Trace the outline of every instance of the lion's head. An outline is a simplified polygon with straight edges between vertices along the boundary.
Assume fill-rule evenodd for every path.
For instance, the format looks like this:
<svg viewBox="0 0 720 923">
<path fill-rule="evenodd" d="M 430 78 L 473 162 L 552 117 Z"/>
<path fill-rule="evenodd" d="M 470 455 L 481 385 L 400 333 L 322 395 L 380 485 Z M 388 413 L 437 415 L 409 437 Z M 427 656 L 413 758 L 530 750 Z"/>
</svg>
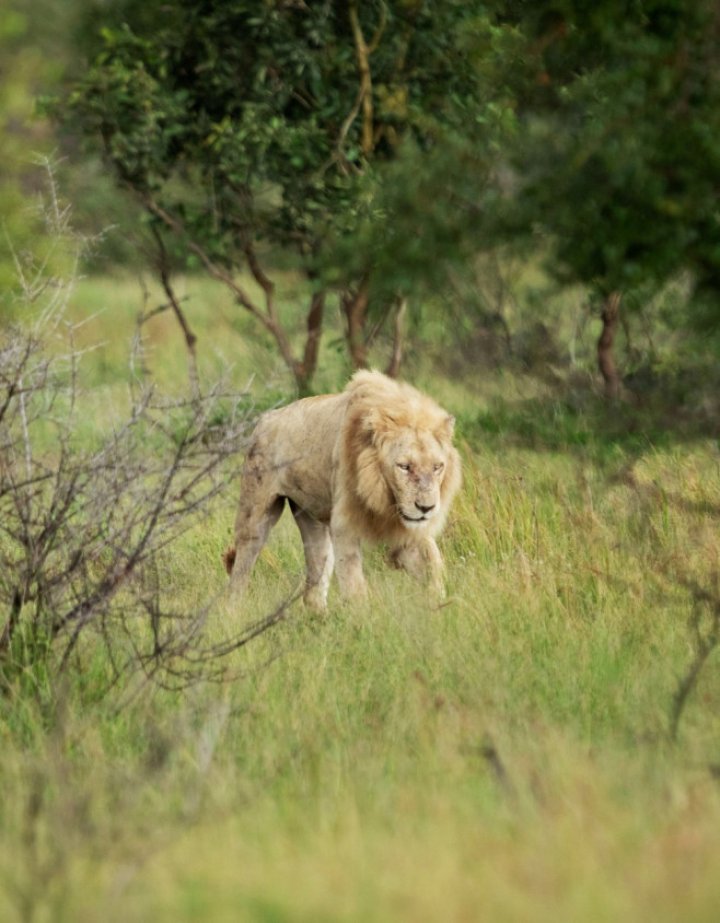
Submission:
<svg viewBox="0 0 720 923">
<path fill-rule="evenodd" d="M 399 383 L 377 372 L 362 371 L 356 374 L 348 386 L 351 396 L 343 448 L 345 464 L 352 475 L 352 487 L 359 511 L 363 509 L 372 520 L 373 532 L 384 533 L 421 530 L 436 534 L 442 528 L 451 502 L 460 484 L 460 461 L 452 442 L 454 419 L 431 399 L 406 384 Z"/>
</svg>

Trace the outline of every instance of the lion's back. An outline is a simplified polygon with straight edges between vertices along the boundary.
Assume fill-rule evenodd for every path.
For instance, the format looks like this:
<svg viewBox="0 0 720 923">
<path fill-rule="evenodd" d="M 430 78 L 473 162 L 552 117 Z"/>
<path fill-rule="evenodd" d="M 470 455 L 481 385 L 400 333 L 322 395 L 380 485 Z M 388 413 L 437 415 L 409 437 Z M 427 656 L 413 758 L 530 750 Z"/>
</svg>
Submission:
<svg viewBox="0 0 720 923">
<path fill-rule="evenodd" d="M 269 411 L 262 415 L 257 425 L 254 438 L 262 443 L 279 451 L 285 456 L 289 454 L 309 457 L 325 456 L 336 440 L 342 425 L 347 397 L 343 394 L 330 394 L 301 399 L 280 408 Z"/>
</svg>

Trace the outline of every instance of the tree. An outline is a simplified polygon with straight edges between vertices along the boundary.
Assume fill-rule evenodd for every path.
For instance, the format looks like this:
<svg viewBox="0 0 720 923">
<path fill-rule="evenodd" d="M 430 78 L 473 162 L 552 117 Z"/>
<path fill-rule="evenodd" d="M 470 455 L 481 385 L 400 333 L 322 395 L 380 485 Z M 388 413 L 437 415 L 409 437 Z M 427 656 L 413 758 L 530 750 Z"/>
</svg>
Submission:
<svg viewBox="0 0 720 923">
<path fill-rule="evenodd" d="M 367 320 L 374 294 L 381 312 L 402 301 L 402 292 L 377 284 L 376 252 L 354 252 L 351 274 L 337 261 L 344 253 L 337 241 L 355 238 L 356 231 L 376 212 L 384 165 L 401 162 L 400 153 L 432 150 L 447 132 L 461 133 L 482 93 L 483 73 L 476 65 L 474 35 L 487 29 L 487 20 L 480 2 L 432 4 L 426 0 L 325 0 L 311 4 L 294 0 L 174 0 L 159 6 L 124 0 L 96 7 L 102 26 L 100 43 L 90 41 L 91 68 L 75 84 L 68 100 L 75 126 L 99 141 L 119 181 L 139 199 L 153 224 L 159 248 L 167 252 L 178 246 L 206 271 L 229 287 L 237 300 L 273 338 L 301 393 L 308 390 L 316 365 L 329 283 L 338 286 L 352 363 L 366 364 Z M 304 314 L 304 343 L 299 350 L 293 339 L 298 317 L 283 318 L 277 308 L 271 267 L 273 248 L 292 249 L 313 290 Z M 262 293 L 259 299 L 239 280 L 238 268 L 247 267 Z"/>
<path fill-rule="evenodd" d="M 510 155 L 519 186 L 511 205 L 509 223 L 512 233 L 526 234 L 539 226 L 549 235 L 551 265 L 559 279 L 588 285 L 600 295 L 603 328 L 598 344 L 598 359 L 609 396 L 618 394 L 620 380 L 611 351 L 623 293 L 641 286 L 658 287 L 681 271 L 691 271 L 696 285 L 696 311 L 705 296 L 710 296 L 716 321 L 720 278 L 720 226 L 716 204 L 720 190 L 720 73 L 718 57 L 720 21 L 717 5 L 709 0 L 689 4 L 674 0 L 621 4 L 608 0 L 588 10 L 586 4 L 565 0 L 531 8 L 518 21 L 536 77 L 519 94 L 519 129 Z"/>
</svg>

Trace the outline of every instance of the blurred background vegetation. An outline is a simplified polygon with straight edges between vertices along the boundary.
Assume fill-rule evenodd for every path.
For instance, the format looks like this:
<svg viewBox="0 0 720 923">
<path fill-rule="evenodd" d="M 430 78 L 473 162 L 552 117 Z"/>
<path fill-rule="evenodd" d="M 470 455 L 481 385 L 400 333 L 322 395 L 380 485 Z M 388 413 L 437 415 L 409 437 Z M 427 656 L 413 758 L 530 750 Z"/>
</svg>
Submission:
<svg viewBox="0 0 720 923">
<path fill-rule="evenodd" d="M 5 0 L 0 5 L 0 818 L 0 919 L 14 921 L 289 920 L 715 920 L 720 902 L 720 601 L 719 556 L 720 14 L 714 0 L 191 0 Z M 384 566 L 380 548 L 367 554 L 371 599 L 354 607 L 331 596 L 331 615 L 319 619 L 291 604 L 304 564 L 293 524 L 283 518 L 259 560 L 246 604 L 231 607 L 222 596 L 244 435 L 260 411 L 304 393 L 334 390 L 364 363 L 397 372 L 427 390 L 456 415 L 465 484 L 442 539 L 451 596 L 441 608 L 429 609 L 423 590 Z"/>
<path fill-rule="evenodd" d="M 38 154 L 57 160 L 60 187 L 73 206 L 75 227 L 88 236 L 103 234 L 85 267 L 87 273 L 142 271 L 156 276 L 192 347 L 200 309 L 179 303 L 172 279 L 188 274 L 212 276 L 251 320 L 248 334 L 270 341 L 299 392 L 316 391 L 320 342 L 336 344 L 346 369 L 366 364 L 397 365 L 401 355 L 455 351 L 470 368 L 520 366 L 577 388 L 581 375 L 601 381 L 608 396 L 661 394 L 663 402 L 693 403 L 703 382 L 713 386 L 719 324 L 720 256 L 717 197 L 720 162 L 718 14 L 711 0 L 595 4 L 490 2 L 242 2 L 209 3 L 175 0 L 155 6 L 133 0 L 10 1 L 0 13 L 2 146 L 0 276 L 8 292 L 17 260 L 36 258 L 41 242 L 34 203 L 42 177 L 34 162 Z M 296 288 L 290 305 L 279 310 L 275 290 L 290 271 Z"/>
</svg>

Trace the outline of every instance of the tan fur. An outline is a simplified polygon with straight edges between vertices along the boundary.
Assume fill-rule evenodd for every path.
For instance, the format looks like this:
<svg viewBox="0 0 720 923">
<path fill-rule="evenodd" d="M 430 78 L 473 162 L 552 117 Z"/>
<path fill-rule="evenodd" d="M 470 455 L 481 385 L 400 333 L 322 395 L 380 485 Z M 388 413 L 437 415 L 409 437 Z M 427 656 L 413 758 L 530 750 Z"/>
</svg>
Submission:
<svg viewBox="0 0 720 923">
<path fill-rule="evenodd" d="M 442 561 L 434 539 L 444 526 L 449 507 L 460 483 L 460 459 L 452 444 L 453 418 L 425 394 L 372 370 L 357 372 L 341 394 L 308 398 L 263 415 L 255 429 L 244 467 L 241 497 L 235 525 L 235 548 L 227 551 L 224 558 L 235 590 L 243 586 L 271 528 L 288 499 L 302 535 L 307 566 L 306 601 L 315 608 L 324 608 L 333 565 L 344 596 L 364 594 L 360 547 L 362 538 L 389 543 L 391 562 L 419 578 L 427 578 L 438 591 L 442 588 Z"/>
</svg>

